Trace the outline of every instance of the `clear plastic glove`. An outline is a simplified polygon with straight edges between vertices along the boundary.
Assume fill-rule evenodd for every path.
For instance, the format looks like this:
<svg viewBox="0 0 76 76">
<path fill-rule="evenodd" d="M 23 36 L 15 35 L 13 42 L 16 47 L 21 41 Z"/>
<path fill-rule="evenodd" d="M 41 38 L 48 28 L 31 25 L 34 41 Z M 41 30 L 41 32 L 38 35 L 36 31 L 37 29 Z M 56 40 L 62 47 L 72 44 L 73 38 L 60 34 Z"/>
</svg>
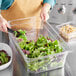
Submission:
<svg viewBox="0 0 76 76">
<path fill-rule="evenodd" d="M 49 19 L 49 11 L 51 6 L 49 5 L 51 4 L 45 3 L 42 8 L 41 11 L 40 15 L 42 20 L 45 22 L 46 21 Z"/>
<path fill-rule="evenodd" d="M 10 28 L 11 28 L 6 20 L 0 15 L 0 31 L 6 32 L 7 34 L 7 27 Z"/>
</svg>

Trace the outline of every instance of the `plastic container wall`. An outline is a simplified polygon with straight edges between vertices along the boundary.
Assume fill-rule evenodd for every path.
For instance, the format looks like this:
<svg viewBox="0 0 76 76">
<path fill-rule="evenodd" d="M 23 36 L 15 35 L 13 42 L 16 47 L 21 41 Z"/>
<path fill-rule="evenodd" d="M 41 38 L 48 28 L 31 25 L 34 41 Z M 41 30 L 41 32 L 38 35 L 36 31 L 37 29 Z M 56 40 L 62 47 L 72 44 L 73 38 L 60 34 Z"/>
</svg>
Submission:
<svg viewBox="0 0 76 76">
<path fill-rule="evenodd" d="M 36 29 L 36 17 L 30 17 L 28 18 L 23 18 L 10 21 L 8 21 L 9 25 L 11 26 L 13 30 L 17 30 L 21 29 L 29 31 L 32 31 Z"/>
</svg>

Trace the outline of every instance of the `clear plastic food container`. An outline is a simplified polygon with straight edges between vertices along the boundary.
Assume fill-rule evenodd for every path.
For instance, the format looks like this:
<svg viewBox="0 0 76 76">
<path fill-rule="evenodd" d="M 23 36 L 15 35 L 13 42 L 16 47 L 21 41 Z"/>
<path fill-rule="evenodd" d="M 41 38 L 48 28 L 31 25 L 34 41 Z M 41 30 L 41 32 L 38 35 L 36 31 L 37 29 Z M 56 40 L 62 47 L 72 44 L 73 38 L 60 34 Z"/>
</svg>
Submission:
<svg viewBox="0 0 76 76">
<path fill-rule="evenodd" d="M 46 37 L 47 36 L 48 36 L 53 40 L 58 40 L 59 41 L 61 46 L 62 46 L 63 50 L 63 52 L 54 54 L 41 57 L 35 58 L 27 58 L 25 54 L 23 52 L 19 46 L 17 40 L 16 42 L 16 38 L 13 34 L 9 33 L 9 35 L 10 39 L 14 42 L 15 46 L 17 49 L 19 53 L 22 57 L 24 61 L 25 62 L 23 62 L 28 72 L 33 73 L 38 73 L 50 70 L 53 70 L 59 68 L 64 67 L 64 66 L 66 59 L 67 55 L 69 52 L 69 48 L 63 40 L 56 32 L 48 22 L 44 23 L 42 22 L 43 29 L 42 27 L 42 29 L 38 29 L 38 31 L 35 31 L 37 32 L 33 34 L 33 30 L 32 32 L 28 31 L 27 30 L 28 33 L 27 38 L 31 40 L 36 40 L 41 34 Z"/>
<path fill-rule="evenodd" d="M 56 27 L 58 30 L 58 32 L 63 39 L 68 42 L 69 41 L 76 41 L 76 23 L 72 21 L 73 22 L 67 22 L 60 25 L 57 25 Z"/>
</svg>

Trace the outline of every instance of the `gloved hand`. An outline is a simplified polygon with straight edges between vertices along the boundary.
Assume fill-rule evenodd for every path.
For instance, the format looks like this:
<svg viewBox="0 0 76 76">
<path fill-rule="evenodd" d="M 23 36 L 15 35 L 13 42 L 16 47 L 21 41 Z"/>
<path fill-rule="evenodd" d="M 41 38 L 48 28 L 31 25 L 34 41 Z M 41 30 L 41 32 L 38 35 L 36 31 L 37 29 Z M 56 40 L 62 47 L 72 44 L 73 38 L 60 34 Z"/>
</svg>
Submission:
<svg viewBox="0 0 76 76">
<path fill-rule="evenodd" d="M 0 31 L 7 32 L 7 27 L 10 28 L 11 28 L 6 20 L 0 15 Z"/>
<path fill-rule="evenodd" d="M 49 19 L 49 11 L 51 7 L 50 4 L 46 3 L 45 3 L 42 8 L 41 11 L 40 15 L 42 20 L 45 22 L 46 21 Z"/>
</svg>

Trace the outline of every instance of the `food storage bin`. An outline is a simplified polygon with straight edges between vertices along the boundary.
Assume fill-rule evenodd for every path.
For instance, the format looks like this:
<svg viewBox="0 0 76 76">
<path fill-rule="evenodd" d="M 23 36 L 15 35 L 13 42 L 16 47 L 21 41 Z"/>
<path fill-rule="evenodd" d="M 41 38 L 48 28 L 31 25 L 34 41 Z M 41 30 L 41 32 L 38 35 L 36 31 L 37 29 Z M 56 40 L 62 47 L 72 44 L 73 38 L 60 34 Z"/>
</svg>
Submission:
<svg viewBox="0 0 76 76">
<path fill-rule="evenodd" d="M 48 36 L 53 40 L 58 40 L 59 41 L 61 46 L 62 46 L 63 50 L 63 52 L 54 54 L 41 57 L 35 58 L 27 58 L 25 54 L 23 52 L 19 46 L 15 36 L 14 35 L 14 34 L 9 33 L 9 36 L 12 41 L 15 45 L 15 46 L 18 51 L 20 55 L 23 59 L 23 62 L 26 68 L 27 72 L 34 73 L 38 73 L 50 70 L 54 70 L 55 69 L 64 67 L 64 66 L 66 59 L 67 56 L 69 52 L 69 48 L 65 42 L 63 40 L 52 27 L 48 22 L 42 22 L 42 26 L 43 28 L 37 30 L 39 31 L 35 31 L 37 32 L 33 34 L 33 30 L 32 32 L 28 31 L 27 30 L 27 35 L 26 35 L 28 39 L 32 40 L 36 40 L 41 34 L 46 37 L 47 36 Z"/>
<path fill-rule="evenodd" d="M 73 21 L 69 21 L 71 22 L 67 22 L 56 26 L 56 27 L 58 31 L 58 32 L 63 39 L 68 42 L 69 41 L 76 41 L 76 23 Z M 65 33 L 65 31 L 66 31 L 66 32 Z"/>
</svg>

